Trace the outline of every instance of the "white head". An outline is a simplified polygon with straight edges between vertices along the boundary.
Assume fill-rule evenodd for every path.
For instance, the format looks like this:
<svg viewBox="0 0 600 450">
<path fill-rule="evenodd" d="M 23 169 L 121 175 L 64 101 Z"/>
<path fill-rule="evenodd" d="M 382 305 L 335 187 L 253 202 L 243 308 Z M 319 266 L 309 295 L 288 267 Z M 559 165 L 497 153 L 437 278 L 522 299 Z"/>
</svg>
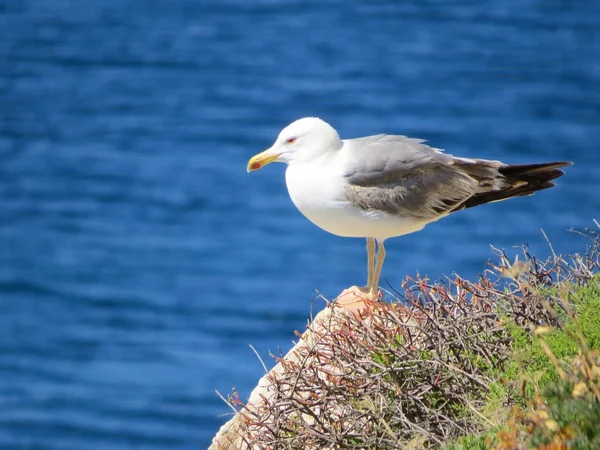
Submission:
<svg viewBox="0 0 600 450">
<path fill-rule="evenodd" d="M 272 162 L 283 162 L 289 164 L 296 162 L 308 162 L 326 153 L 339 150 L 343 145 L 335 129 L 323 120 L 313 117 L 307 117 L 295 121 L 282 130 L 272 147 L 256 155 L 250 159 L 247 168 L 248 172 L 257 170 Z"/>
</svg>

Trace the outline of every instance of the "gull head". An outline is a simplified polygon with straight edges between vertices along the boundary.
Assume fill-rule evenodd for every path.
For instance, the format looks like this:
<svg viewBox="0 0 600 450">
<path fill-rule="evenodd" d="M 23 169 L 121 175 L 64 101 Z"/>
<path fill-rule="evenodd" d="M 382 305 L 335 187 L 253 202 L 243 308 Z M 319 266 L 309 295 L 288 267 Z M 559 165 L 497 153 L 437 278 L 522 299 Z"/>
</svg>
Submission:
<svg viewBox="0 0 600 450">
<path fill-rule="evenodd" d="M 272 162 L 283 162 L 289 164 L 300 162 L 309 162 L 327 153 L 339 150 L 343 145 L 336 130 L 323 120 L 315 117 L 310 117 L 297 120 L 283 129 L 273 145 L 268 149 L 254 156 L 248 161 L 247 172 L 257 170 Z"/>
</svg>

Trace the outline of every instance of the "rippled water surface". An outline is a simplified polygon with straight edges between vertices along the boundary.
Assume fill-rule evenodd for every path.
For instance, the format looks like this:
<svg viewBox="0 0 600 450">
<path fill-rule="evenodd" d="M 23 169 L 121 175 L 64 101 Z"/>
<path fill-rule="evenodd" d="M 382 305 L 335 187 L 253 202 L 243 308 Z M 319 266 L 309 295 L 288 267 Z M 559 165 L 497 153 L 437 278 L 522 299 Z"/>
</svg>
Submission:
<svg viewBox="0 0 600 450">
<path fill-rule="evenodd" d="M 396 288 L 405 275 L 427 274 L 436 279 L 455 271 L 470 278 L 485 269 L 491 245 L 505 249 L 527 242 L 540 257 L 550 253 L 540 230 L 544 229 L 559 253 L 583 250 L 585 242 L 567 229 L 590 226 L 600 210 L 600 35 L 598 2 L 514 1 L 413 2 L 196 0 L 7 0 L 0 5 L 0 295 L 0 449 L 54 449 L 205 448 L 229 411 L 214 391 L 228 392 L 235 386 L 245 398 L 263 371 L 249 344 L 268 359 L 268 352 L 289 349 L 295 328 L 302 331 L 316 290 L 331 298 L 348 285 L 365 282 L 364 241 L 329 236 L 303 218 L 288 198 L 280 164 L 247 176 L 247 158 L 270 145 L 283 125 L 308 114 L 325 118 L 346 138 L 384 132 L 420 137 L 454 154 L 518 162 L 572 159 L 576 163 L 554 189 L 536 195 L 461 212 L 412 235 L 390 241 L 383 276 Z"/>
</svg>

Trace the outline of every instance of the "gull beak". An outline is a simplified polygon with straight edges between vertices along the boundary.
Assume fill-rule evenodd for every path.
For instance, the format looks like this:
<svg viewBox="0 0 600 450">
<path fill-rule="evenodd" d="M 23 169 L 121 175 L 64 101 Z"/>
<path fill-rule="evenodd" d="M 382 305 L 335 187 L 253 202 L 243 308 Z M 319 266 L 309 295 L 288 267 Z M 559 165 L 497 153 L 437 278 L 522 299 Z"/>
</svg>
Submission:
<svg viewBox="0 0 600 450">
<path fill-rule="evenodd" d="M 275 162 L 281 153 L 276 153 L 270 148 L 252 157 L 249 161 L 247 167 L 247 172 L 251 172 L 260 169 L 264 166 L 270 163 Z"/>
</svg>

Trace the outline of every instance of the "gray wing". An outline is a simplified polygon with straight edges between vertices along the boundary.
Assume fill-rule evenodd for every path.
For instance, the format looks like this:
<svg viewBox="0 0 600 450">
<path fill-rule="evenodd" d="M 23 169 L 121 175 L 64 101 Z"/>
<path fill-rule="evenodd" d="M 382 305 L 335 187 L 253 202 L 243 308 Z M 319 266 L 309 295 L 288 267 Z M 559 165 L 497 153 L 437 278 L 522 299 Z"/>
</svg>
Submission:
<svg viewBox="0 0 600 450">
<path fill-rule="evenodd" d="M 424 144 L 422 140 L 408 138 L 404 136 L 379 135 L 363 138 L 346 140 L 342 151 L 346 152 L 346 163 L 343 175 L 349 184 L 346 193 L 347 200 L 364 210 L 377 210 L 416 220 L 430 221 L 435 220 L 455 210 L 460 209 L 462 204 L 475 195 L 492 190 L 502 189 L 506 183 L 497 168 L 504 165 L 497 161 L 475 160 L 456 158 Z"/>
</svg>

